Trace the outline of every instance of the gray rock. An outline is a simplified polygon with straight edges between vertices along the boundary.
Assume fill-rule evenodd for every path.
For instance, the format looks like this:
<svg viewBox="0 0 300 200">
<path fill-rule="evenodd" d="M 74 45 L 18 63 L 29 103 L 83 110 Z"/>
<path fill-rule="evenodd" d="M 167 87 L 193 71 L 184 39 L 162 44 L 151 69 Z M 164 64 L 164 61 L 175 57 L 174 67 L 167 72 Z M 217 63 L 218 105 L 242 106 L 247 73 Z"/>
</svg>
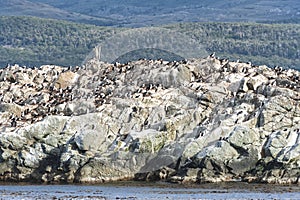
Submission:
<svg viewBox="0 0 300 200">
<path fill-rule="evenodd" d="M 227 140 L 230 144 L 236 148 L 243 149 L 246 151 L 247 151 L 247 147 L 252 146 L 252 147 L 259 146 L 259 134 L 256 133 L 255 130 L 251 129 L 248 128 L 250 127 L 240 126 L 236 126 L 232 132 L 229 135 L 227 139 Z"/>
<path fill-rule="evenodd" d="M 181 62 L 164 62 L 159 60 L 149 61 L 141 60 L 122 65 L 118 64 L 114 65 L 91 60 L 83 67 L 77 67 L 68 70 L 58 66 L 43 66 L 39 69 L 21 68 L 16 65 L 0 70 L 0 180 L 56 182 L 77 182 L 94 183 L 123 180 L 161 180 L 179 183 L 204 182 L 239 181 L 277 183 L 298 183 L 300 159 L 299 155 L 300 125 L 299 82 L 295 79 L 300 73 L 294 70 L 284 70 L 280 74 L 266 66 L 251 66 L 245 63 L 229 62 L 225 65 L 218 59 L 209 57 L 202 59 L 193 59 Z"/>
</svg>

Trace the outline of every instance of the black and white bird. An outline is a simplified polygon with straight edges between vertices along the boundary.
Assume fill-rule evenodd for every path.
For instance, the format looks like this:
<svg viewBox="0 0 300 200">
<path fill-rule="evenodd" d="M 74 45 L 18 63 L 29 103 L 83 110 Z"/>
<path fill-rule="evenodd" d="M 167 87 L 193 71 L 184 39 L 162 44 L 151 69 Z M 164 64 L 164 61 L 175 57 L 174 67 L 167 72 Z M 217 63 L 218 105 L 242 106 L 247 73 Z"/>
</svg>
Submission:
<svg viewBox="0 0 300 200">
<path fill-rule="evenodd" d="M 209 57 L 211 58 L 215 58 L 215 52 L 212 53 L 212 55 L 211 53 Z"/>
</svg>

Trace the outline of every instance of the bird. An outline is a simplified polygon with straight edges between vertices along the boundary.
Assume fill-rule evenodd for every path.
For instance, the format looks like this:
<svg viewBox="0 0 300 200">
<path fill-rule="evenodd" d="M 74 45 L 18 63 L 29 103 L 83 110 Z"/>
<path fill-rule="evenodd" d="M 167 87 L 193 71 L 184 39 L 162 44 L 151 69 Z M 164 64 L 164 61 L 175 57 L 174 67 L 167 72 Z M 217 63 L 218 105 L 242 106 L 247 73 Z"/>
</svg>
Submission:
<svg viewBox="0 0 300 200">
<path fill-rule="evenodd" d="M 211 53 L 209 57 L 211 58 L 215 58 L 215 52 Z"/>
<path fill-rule="evenodd" d="M 12 118 L 11 123 L 11 127 L 16 127 L 17 126 L 17 122 L 15 118 Z"/>
</svg>

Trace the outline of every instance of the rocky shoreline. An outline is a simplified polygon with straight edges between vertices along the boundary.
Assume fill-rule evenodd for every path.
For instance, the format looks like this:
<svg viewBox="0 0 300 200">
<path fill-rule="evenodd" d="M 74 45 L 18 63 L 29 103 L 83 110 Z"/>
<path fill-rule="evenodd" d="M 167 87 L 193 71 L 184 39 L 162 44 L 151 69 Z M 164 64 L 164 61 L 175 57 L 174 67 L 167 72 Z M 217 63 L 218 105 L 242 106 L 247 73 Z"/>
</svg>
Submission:
<svg viewBox="0 0 300 200">
<path fill-rule="evenodd" d="M 285 70 L 279 67 L 255 66 L 248 63 L 233 62 L 213 57 L 175 62 L 168 62 L 160 60 L 141 60 L 124 64 L 109 64 L 93 60 L 87 62 L 85 66 L 65 68 L 57 66 L 43 66 L 39 68 L 26 68 L 15 65 L 0 69 L 0 180 L 55 183 L 98 183 L 122 180 L 160 180 L 177 183 L 198 183 L 234 181 L 289 184 L 300 184 L 300 72 L 293 70 Z"/>
</svg>

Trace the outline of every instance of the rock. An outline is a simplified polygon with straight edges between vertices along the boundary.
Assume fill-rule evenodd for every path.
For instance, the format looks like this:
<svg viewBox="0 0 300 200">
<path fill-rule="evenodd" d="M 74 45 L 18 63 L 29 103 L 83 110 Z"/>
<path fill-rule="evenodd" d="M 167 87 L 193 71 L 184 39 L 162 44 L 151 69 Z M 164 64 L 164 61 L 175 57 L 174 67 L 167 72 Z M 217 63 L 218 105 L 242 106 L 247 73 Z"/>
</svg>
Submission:
<svg viewBox="0 0 300 200">
<path fill-rule="evenodd" d="M 55 83 L 56 84 L 54 84 L 56 88 L 60 88 L 64 89 L 71 86 L 77 81 L 78 77 L 79 76 L 75 73 L 71 71 L 66 71 L 68 72 L 61 73 Z"/>
<path fill-rule="evenodd" d="M 37 85 L 42 85 L 45 79 L 45 77 L 41 74 L 37 73 L 39 74 L 35 74 L 37 75 L 33 78 L 33 83 Z"/>
<path fill-rule="evenodd" d="M 1 147 L 5 149 L 9 149 L 15 151 L 21 150 L 26 147 L 28 140 L 27 142 L 27 138 L 24 137 L 17 133 L 8 133 L 2 132 L 1 135 L 0 141 Z"/>
<path fill-rule="evenodd" d="M 266 66 L 252 66 L 246 63 L 224 62 L 215 58 L 208 57 L 201 59 L 194 59 L 178 62 L 166 62 L 159 60 L 141 60 L 128 63 L 114 65 L 92 60 L 83 67 L 65 68 L 49 65 L 38 68 L 22 68 L 17 65 L 0 70 L 0 181 L 31 181 L 53 183 L 98 183 L 123 180 L 159 180 L 177 183 L 194 183 L 236 181 L 299 184 L 299 169 L 300 161 L 299 150 L 300 126 L 299 81 L 300 73 L 294 70 L 277 71 Z"/>
<path fill-rule="evenodd" d="M 42 121 L 38 123 L 31 125 L 28 126 L 23 129 L 19 130 L 19 134 L 25 136 L 29 140 L 44 141 L 45 137 L 46 139 L 48 135 L 59 135 L 63 132 L 65 124 L 69 118 L 68 117 L 60 116 L 49 116 Z M 68 137 L 63 140 L 68 140 Z M 64 137 L 60 138 L 63 139 L 63 138 Z"/>
<path fill-rule="evenodd" d="M 232 132 L 229 135 L 227 139 L 231 146 L 234 146 L 237 150 L 237 148 L 247 150 L 247 147 L 251 146 L 253 147 L 257 145 L 258 147 L 259 145 L 259 134 L 256 133 L 255 130 L 251 129 L 249 129 L 249 127 L 240 126 L 236 126 Z"/>
<path fill-rule="evenodd" d="M 228 88 L 229 90 L 230 91 L 231 91 L 233 95 L 236 95 L 236 93 L 241 92 L 247 92 L 248 88 L 245 83 L 245 79 L 243 78 L 239 80 L 230 84 Z"/>
<path fill-rule="evenodd" d="M 73 115 L 75 110 L 75 105 L 72 103 L 68 103 L 64 106 L 63 111 L 64 115 L 69 116 Z M 62 109 L 63 108 L 59 109 L 62 110 Z"/>
<path fill-rule="evenodd" d="M 5 103 L 1 103 L 0 106 L 0 112 L 6 112 L 12 114 L 16 116 L 21 116 L 22 109 L 23 108 L 16 104 Z"/>
<path fill-rule="evenodd" d="M 29 151 L 26 151 L 24 150 L 20 152 L 19 158 L 21 162 L 21 165 L 28 168 L 34 169 L 38 168 L 40 163 L 39 159 L 41 158 L 41 152 L 39 152 L 32 148 L 30 148 Z"/>
<path fill-rule="evenodd" d="M 256 91 L 259 86 L 263 84 L 267 84 L 269 80 L 264 75 L 260 74 L 257 75 L 252 77 L 251 76 L 247 82 L 247 87 L 251 90 L 252 90 Z"/>
<path fill-rule="evenodd" d="M 233 159 L 229 161 L 227 165 L 230 170 L 230 174 L 231 173 L 239 177 L 239 176 L 244 175 L 249 171 L 255 168 L 258 160 L 262 159 L 261 158 L 259 149 L 256 147 L 249 147 L 244 153 L 246 152 L 246 154 L 240 156 Z"/>
<path fill-rule="evenodd" d="M 99 146 L 105 141 L 105 137 L 103 133 L 96 130 L 82 130 L 82 132 L 79 132 L 78 135 L 75 136 L 74 141 L 80 151 L 94 151 L 98 150 Z"/>
</svg>

